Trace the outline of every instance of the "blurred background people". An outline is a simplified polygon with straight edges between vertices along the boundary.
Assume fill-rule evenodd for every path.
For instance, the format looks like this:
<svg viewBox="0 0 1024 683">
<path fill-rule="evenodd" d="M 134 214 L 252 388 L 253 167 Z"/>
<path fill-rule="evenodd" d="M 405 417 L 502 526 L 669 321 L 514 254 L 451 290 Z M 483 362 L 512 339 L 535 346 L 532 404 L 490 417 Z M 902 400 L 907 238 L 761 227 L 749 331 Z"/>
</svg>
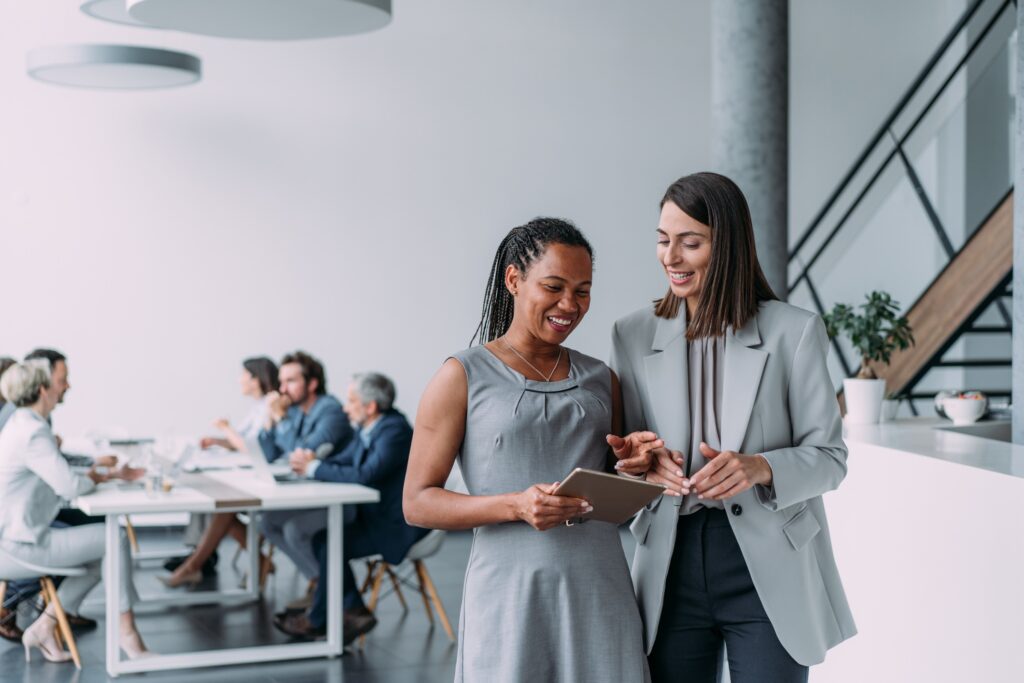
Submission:
<svg viewBox="0 0 1024 683">
<path fill-rule="evenodd" d="M 267 460 L 272 462 L 283 456 L 288 458 L 300 454 L 311 459 L 321 459 L 342 452 L 353 439 L 353 429 L 339 400 L 327 393 L 326 378 L 322 364 L 317 359 L 302 351 L 297 351 L 282 358 L 279 370 L 279 392 L 271 396 L 269 420 L 259 435 L 260 444 Z M 312 548 L 312 537 L 326 527 L 326 512 L 321 509 L 271 511 L 263 514 L 261 528 L 267 539 L 285 553 L 309 581 L 305 597 L 288 604 L 290 609 L 305 609 L 310 605 L 319 574 L 319 562 Z"/>
<path fill-rule="evenodd" d="M 75 472 L 61 454 L 49 422 L 50 415 L 69 386 L 66 381 L 53 381 L 49 362 L 42 358 L 10 366 L 0 380 L 0 390 L 17 408 L 0 435 L 0 500 L 5 501 L 0 511 L 0 544 L 7 553 L 28 562 L 51 566 L 88 567 L 87 575 L 65 578 L 57 592 L 67 612 L 76 613 L 88 592 L 100 581 L 101 562 L 105 552 L 105 525 L 92 523 L 62 528 L 51 528 L 64 502 L 93 490 L 96 484 L 111 478 L 134 479 L 142 475 L 142 471 L 124 467 L 106 473 L 94 465 L 83 475 Z M 132 559 L 126 535 L 122 534 L 120 597 L 125 608 L 121 615 L 121 647 L 129 658 L 144 656 L 146 648 L 136 628 L 132 608 L 138 598 L 132 579 Z M 55 605 L 49 604 L 43 613 L 22 635 L 27 658 L 34 647 L 49 661 L 68 661 L 70 656 L 57 641 L 55 634 Z"/>
<path fill-rule="evenodd" d="M 379 490 L 379 503 L 347 507 L 343 539 L 343 628 L 345 645 L 376 626 L 376 617 L 365 607 L 349 563 L 351 559 L 380 554 L 386 562 L 396 565 L 403 560 L 410 547 L 429 532 L 425 529 L 412 527 L 405 522 L 402 506 L 402 494 L 413 430 L 406 417 L 394 407 L 396 392 L 393 381 L 378 373 L 365 373 L 354 377 L 348 388 L 344 409 L 356 431 L 356 436 L 344 451 L 320 461 L 307 451 L 296 452 L 291 457 L 292 468 L 298 474 L 321 481 L 361 484 Z M 316 585 L 308 611 L 292 610 L 276 615 L 275 625 L 287 634 L 304 639 L 318 638 L 326 633 L 327 609 L 327 591 L 323 581 Z M 326 530 L 320 530 L 312 539 L 321 577 L 338 568 L 328 568 Z M 322 525 L 326 529 L 326 510 L 320 510 Z"/>
<path fill-rule="evenodd" d="M 242 361 L 243 368 L 239 379 L 242 395 L 253 399 L 253 406 L 235 428 L 225 419 L 218 419 L 214 423 L 223 433 L 223 437 L 204 437 L 200 442 L 201 449 L 220 447 L 232 451 L 251 452 L 260 457 L 260 448 L 257 438 L 260 431 L 269 419 L 269 405 L 278 377 L 278 366 L 268 357 L 254 357 Z M 230 535 L 243 549 L 247 548 L 246 527 L 234 513 L 192 514 L 185 536 L 185 543 L 195 548 L 188 557 L 171 559 L 163 565 L 173 574 L 157 578 L 169 587 L 194 585 L 215 572 L 217 554 L 216 549 L 225 537 Z M 261 586 L 272 567 L 269 558 L 261 558 L 259 582 Z"/>
</svg>

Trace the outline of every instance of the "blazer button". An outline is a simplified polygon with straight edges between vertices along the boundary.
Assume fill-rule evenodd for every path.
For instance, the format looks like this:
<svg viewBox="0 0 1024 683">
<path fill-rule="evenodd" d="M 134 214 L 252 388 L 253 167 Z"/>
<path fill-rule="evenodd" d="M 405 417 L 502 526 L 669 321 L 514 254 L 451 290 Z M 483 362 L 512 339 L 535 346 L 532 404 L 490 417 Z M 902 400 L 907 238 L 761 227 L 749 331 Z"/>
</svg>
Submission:
<svg viewBox="0 0 1024 683">
<path fill-rule="evenodd" d="M 738 504 L 732 504 L 731 509 L 732 513 L 736 516 L 740 516 L 742 513 L 742 507 Z"/>
</svg>

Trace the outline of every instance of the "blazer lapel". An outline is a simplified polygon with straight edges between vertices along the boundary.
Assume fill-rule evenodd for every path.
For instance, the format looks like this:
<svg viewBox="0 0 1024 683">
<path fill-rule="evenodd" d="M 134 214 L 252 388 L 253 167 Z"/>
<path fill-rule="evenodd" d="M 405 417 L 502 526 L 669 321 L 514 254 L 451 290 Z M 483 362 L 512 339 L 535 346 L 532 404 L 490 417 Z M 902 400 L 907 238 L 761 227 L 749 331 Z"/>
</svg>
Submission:
<svg viewBox="0 0 1024 683">
<path fill-rule="evenodd" d="M 761 340 L 755 315 L 741 330 L 727 332 L 725 350 L 725 363 L 723 383 L 723 407 L 721 445 L 723 450 L 740 451 L 749 422 L 768 354 L 769 353 L 752 347 L 761 345 Z"/>
<path fill-rule="evenodd" d="M 649 399 L 655 422 L 650 428 L 664 440 L 668 448 L 682 451 L 687 458 L 690 445 L 688 373 L 687 366 L 686 328 L 685 313 L 681 311 L 675 319 L 659 319 L 652 346 L 653 354 L 643 358 Z M 680 504 L 681 499 L 676 499 L 676 505 Z"/>
<path fill-rule="evenodd" d="M 357 433 L 354 437 L 359 443 L 353 459 L 356 466 L 362 465 L 369 451 L 369 447 L 367 443 L 363 441 L 361 434 Z"/>
</svg>

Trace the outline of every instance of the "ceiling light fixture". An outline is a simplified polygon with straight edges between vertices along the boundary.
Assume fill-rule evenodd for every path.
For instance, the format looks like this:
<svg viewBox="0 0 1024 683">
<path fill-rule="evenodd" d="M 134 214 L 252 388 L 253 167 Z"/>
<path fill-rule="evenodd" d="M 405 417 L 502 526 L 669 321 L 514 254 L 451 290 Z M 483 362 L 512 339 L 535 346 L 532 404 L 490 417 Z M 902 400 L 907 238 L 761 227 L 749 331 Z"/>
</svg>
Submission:
<svg viewBox="0 0 1024 683">
<path fill-rule="evenodd" d="M 38 80 L 48 83 L 75 87 L 109 89 L 141 89 L 175 87 L 197 82 L 201 75 L 201 59 L 190 54 L 155 48 L 120 45 L 85 44 L 81 45 L 65 45 L 37 48 L 27 53 L 27 74 Z"/>
<path fill-rule="evenodd" d="M 226 38 L 270 40 L 292 40 L 333 37 L 373 31 L 387 25 L 391 19 L 391 0 L 125 0 L 128 14 L 134 20 L 153 27 Z"/>
<path fill-rule="evenodd" d="M 89 0 L 80 6 L 80 10 L 90 17 L 114 23 L 131 26 L 148 28 L 152 27 L 131 17 L 127 11 L 126 0 Z"/>
</svg>

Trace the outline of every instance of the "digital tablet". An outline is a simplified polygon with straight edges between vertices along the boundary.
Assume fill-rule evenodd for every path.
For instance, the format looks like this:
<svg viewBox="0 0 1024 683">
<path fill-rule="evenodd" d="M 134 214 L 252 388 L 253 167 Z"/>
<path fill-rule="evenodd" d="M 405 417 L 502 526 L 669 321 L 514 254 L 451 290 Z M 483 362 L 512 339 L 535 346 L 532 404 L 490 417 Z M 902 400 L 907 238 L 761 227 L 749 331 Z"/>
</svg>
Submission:
<svg viewBox="0 0 1024 683">
<path fill-rule="evenodd" d="M 594 509 L 589 513 L 580 516 L 584 519 L 594 519 L 619 524 L 626 522 L 645 505 L 661 495 L 665 491 L 665 486 L 644 481 L 583 468 L 576 468 L 566 477 L 554 491 L 555 495 L 583 498 L 590 502 Z"/>
</svg>

